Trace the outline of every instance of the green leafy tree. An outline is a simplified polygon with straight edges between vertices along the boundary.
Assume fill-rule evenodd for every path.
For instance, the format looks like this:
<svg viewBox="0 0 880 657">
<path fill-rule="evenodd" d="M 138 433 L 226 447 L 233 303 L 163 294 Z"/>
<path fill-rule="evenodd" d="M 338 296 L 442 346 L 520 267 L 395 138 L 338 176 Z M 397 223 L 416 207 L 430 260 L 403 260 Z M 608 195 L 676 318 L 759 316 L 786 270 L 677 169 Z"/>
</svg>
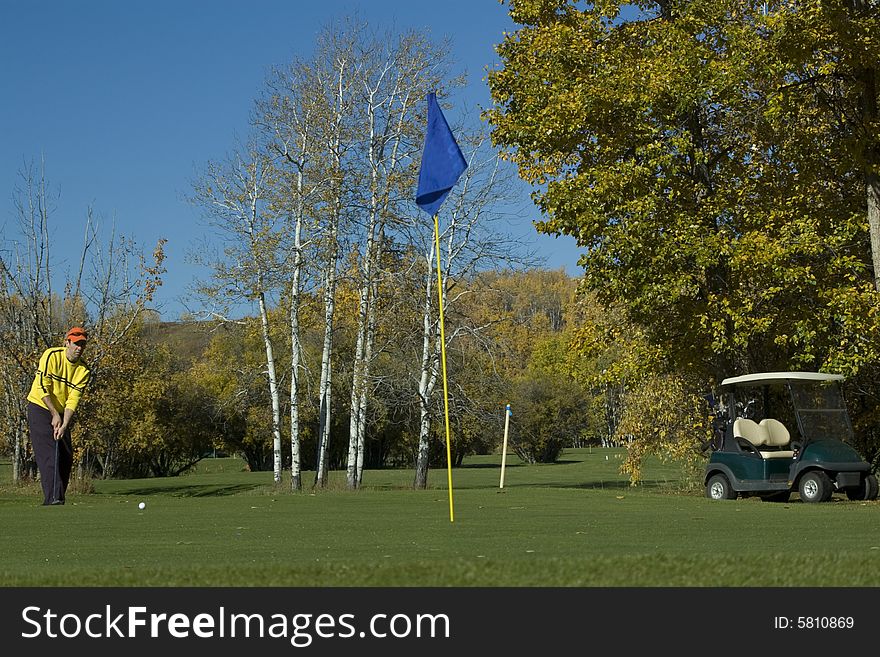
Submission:
<svg viewBox="0 0 880 657">
<path fill-rule="evenodd" d="M 623 314 L 619 327 L 631 326 L 652 359 L 640 372 L 621 349 L 618 370 L 644 377 L 675 372 L 696 389 L 727 375 L 753 370 L 818 369 L 853 375 L 859 426 L 868 427 L 879 402 L 875 374 L 880 357 L 880 316 L 877 312 L 878 243 L 878 174 L 877 65 L 880 55 L 877 3 L 866 0 L 787 1 L 712 0 L 578 3 L 565 0 L 509 0 L 510 16 L 521 26 L 497 47 L 502 65 L 488 76 L 495 106 L 486 113 L 496 142 L 518 166 L 521 177 L 535 186 L 534 197 L 544 216 L 539 231 L 574 236 L 583 249 L 584 285 L 604 307 Z M 867 428 L 860 438 L 874 442 Z"/>
<path fill-rule="evenodd" d="M 161 345 L 146 347 L 147 343 L 138 327 L 103 358 L 100 373 L 82 400 L 74 430 L 74 442 L 80 459 L 91 473 L 105 478 L 124 477 L 175 476 L 189 469 L 209 451 L 218 432 L 205 401 L 205 391 L 197 386 L 180 370 L 176 360 L 168 348 Z"/>
<path fill-rule="evenodd" d="M 846 2 L 751 3 L 738 0 L 643 2 L 623 15 L 620 2 L 575 3 L 558 0 L 511 0 L 511 17 L 523 26 L 497 47 L 503 66 L 488 77 L 496 107 L 488 112 L 495 140 L 519 166 L 521 176 L 538 187 L 535 198 L 545 216 L 540 231 L 573 235 L 584 248 L 585 283 L 607 305 L 619 302 L 673 366 L 699 368 L 715 374 L 758 367 L 829 367 L 852 370 L 877 358 L 878 331 L 865 192 L 866 172 L 874 171 L 865 158 L 877 142 L 878 125 L 846 112 L 864 102 L 868 87 L 855 74 L 877 60 L 875 16 L 861 17 L 846 11 Z M 810 49 L 808 33 L 825 46 Z"/>
<path fill-rule="evenodd" d="M 565 447 L 569 446 L 587 427 L 588 415 L 585 410 L 583 389 L 571 379 L 540 373 L 528 373 L 513 383 L 510 394 L 510 402 L 513 413 L 510 425 L 510 446 L 523 461 L 530 463 L 550 463 L 556 461 Z"/>
</svg>

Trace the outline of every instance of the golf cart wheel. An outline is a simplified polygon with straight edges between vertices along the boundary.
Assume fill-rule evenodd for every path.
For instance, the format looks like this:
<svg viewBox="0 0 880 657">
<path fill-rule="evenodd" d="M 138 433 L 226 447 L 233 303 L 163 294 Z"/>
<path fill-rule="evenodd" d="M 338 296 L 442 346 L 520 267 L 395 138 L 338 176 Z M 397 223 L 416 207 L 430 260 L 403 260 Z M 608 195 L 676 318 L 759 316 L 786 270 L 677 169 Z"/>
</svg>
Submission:
<svg viewBox="0 0 880 657">
<path fill-rule="evenodd" d="M 878 496 L 878 480 L 873 474 L 869 474 L 862 480 L 857 488 L 847 489 L 846 493 L 849 500 L 875 500 Z"/>
<path fill-rule="evenodd" d="M 733 490 L 727 477 L 723 474 L 715 474 L 709 480 L 706 487 L 707 497 L 714 500 L 729 500 L 736 499 L 737 493 Z"/>
<path fill-rule="evenodd" d="M 866 482 L 867 494 L 865 498 L 867 500 L 875 500 L 878 498 L 878 494 L 880 494 L 880 485 L 875 475 L 871 474 L 866 477 Z"/>
<path fill-rule="evenodd" d="M 798 488 L 800 497 L 804 502 L 824 502 L 830 500 L 833 490 L 831 480 L 825 472 L 817 470 L 808 472 L 801 477 Z"/>
</svg>

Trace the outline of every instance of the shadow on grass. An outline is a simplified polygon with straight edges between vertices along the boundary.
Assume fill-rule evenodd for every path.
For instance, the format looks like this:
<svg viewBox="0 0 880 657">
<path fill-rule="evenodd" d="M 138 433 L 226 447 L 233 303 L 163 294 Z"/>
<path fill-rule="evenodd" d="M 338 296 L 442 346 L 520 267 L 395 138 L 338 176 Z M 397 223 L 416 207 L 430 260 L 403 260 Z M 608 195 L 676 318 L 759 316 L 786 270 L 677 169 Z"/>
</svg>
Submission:
<svg viewBox="0 0 880 657">
<path fill-rule="evenodd" d="M 473 463 L 455 466 L 453 470 L 487 469 L 500 469 L 500 463 Z M 560 465 L 564 465 L 581 463 L 584 461 L 578 460 L 566 460 L 562 459 L 551 463 L 529 464 L 533 466 L 550 467 Z M 528 465 L 520 462 L 518 463 L 507 463 L 505 467 L 506 469 L 522 467 Z"/>
<path fill-rule="evenodd" d="M 578 483 L 564 482 L 531 482 L 508 484 L 506 482 L 505 487 L 512 488 L 517 487 L 573 489 L 583 490 L 604 489 L 617 490 L 633 488 L 628 480 L 596 480 Z M 667 480 L 642 480 L 636 488 L 639 489 L 652 489 L 667 488 L 674 484 Z"/>
<path fill-rule="evenodd" d="M 131 496 L 168 495 L 176 497 L 216 497 L 229 496 L 244 492 L 255 491 L 266 487 L 262 484 L 239 484 L 225 485 L 207 484 L 203 485 L 191 484 L 184 484 L 176 486 L 153 486 L 137 488 L 129 488 L 109 494 Z"/>
</svg>

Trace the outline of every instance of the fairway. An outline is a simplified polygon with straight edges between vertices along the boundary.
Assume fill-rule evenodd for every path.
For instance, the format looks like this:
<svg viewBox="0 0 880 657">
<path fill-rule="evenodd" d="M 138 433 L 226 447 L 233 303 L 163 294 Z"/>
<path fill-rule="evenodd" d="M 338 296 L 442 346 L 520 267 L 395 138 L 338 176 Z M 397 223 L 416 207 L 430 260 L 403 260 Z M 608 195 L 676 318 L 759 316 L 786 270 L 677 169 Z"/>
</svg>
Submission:
<svg viewBox="0 0 880 657">
<path fill-rule="evenodd" d="M 840 496 L 825 504 L 765 503 L 755 499 L 720 502 L 677 491 L 676 469 L 653 462 L 645 469 L 646 484 L 633 488 L 617 471 L 620 453 L 611 449 L 566 450 L 559 464 L 528 466 L 513 460 L 506 471 L 504 490 L 499 490 L 499 457 L 473 457 L 453 473 L 455 522 L 450 524 L 445 470 L 431 472 L 428 491 L 409 490 L 412 471 L 366 471 L 362 491 L 344 491 L 344 473 L 334 472 L 327 490 L 294 494 L 272 490 L 271 472 L 249 473 L 237 459 L 208 459 L 192 474 L 175 478 L 95 482 L 95 494 L 69 496 L 66 507 L 42 507 L 36 488 L 12 489 L 7 468 L 0 470 L 1 585 L 10 586 L 666 586 L 880 586 L 880 502 L 851 502 Z"/>
</svg>

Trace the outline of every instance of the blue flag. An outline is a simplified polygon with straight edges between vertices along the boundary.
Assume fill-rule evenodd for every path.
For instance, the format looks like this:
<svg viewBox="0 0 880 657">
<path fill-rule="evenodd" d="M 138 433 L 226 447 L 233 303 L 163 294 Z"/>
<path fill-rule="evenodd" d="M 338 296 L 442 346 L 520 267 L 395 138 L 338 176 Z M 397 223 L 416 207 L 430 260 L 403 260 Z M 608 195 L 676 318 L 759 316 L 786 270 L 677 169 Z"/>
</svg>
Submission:
<svg viewBox="0 0 880 657">
<path fill-rule="evenodd" d="M 463 172 L 467 168 L 467 164 L 437 102 L 435 92 L 427 94 L 427 127 L 419 175 L 416 203 L 423 210 L 431 215 L 435 215 Z"/>
</svg>

